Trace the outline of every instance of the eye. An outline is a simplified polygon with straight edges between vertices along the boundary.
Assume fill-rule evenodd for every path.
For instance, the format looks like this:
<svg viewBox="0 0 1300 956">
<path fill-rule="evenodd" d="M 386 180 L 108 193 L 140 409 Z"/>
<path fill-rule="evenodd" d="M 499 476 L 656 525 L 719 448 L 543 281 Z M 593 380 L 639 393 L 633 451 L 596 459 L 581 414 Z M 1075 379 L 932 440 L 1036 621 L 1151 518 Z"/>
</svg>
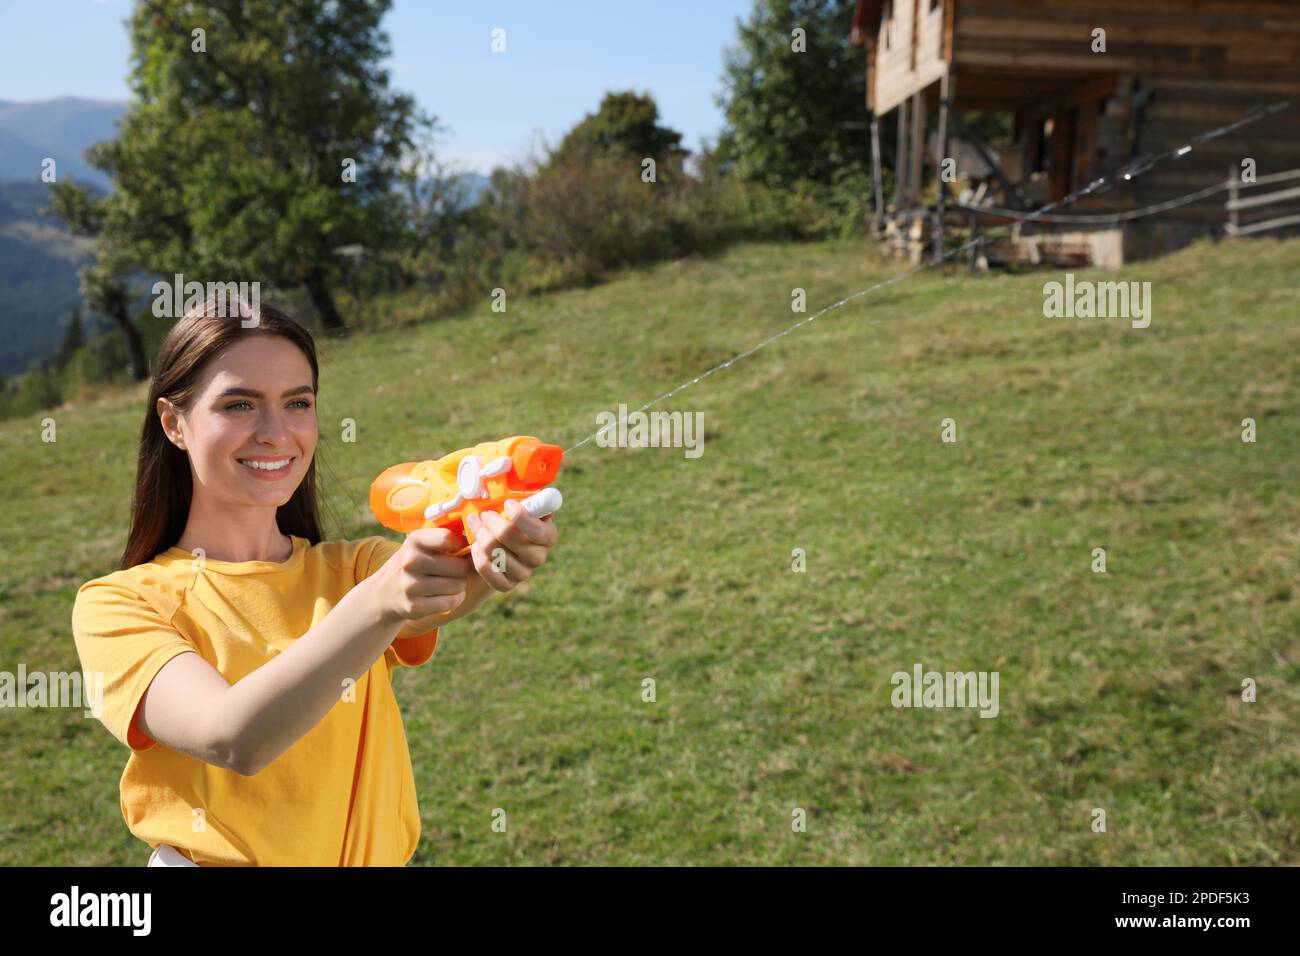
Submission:
<svg viewBox="0 0 1300 956">
<path fill-rule="evenodd" d="M 290 403 L 291 407 L 297 407 L 305 410 L 312 408 L 312 402 L 308 399 L 299 399 Z M 224 410 L 235 410 L 240 406 L 247 406 L 251 408 L 251 403 L 245 400 L 232 402 L 224 406 Z"/>
</svg>

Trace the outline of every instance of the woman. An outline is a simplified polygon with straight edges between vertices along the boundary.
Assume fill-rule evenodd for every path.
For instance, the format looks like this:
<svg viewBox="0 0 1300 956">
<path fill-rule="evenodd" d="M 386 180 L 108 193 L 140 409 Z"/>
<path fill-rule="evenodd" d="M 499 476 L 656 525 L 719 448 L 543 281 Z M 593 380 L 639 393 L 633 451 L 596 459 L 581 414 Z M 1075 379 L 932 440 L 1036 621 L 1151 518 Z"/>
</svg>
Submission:
<svg viewBox="0 0 1300 956">
<path fill-rule="evenodd" d="M 415 850 L 421 830 L 411 761 L 390 679 L 393 667 L 422 665 L 434 654 L 439 626 L 474 611 L 494 592 L 510 590 L 544 562 L 558 535 L 555 524 L 514 508 L 508 517 L 485 511 L 469 556 L 453 557 L 467 541 L 443 529 L 417 529 L 400 544 L 378 536 L 352 541 L 321 541 L 315 470 L 317 365 L 314 343 L 306 329 L 277 309 L 262 305 L 251 329 L 208 306 L 177 321 L 160 348 L 140 444 L 130 532 L 119 570 L 81 586 L 71 617 L 83 671 L 104 674 L 101 720 L 131 751 L 120 785 L 122 812 L 131 832 L 156 848 L 149 865 L 405 865 Z M 494 569 L 493 553 L 503 549 L 505 570 Z"/>
</svg>

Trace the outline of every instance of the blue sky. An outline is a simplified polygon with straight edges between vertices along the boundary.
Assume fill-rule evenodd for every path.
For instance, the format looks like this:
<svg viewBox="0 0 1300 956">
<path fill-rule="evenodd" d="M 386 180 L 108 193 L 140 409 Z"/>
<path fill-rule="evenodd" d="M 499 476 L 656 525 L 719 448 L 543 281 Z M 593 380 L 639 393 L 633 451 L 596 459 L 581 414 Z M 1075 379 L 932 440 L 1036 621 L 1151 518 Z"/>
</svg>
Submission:
<svg viewBox="0 0 1300 956">
<path fill-rule="evenodd" d="M 422 107 L 445 123 L 441 155 L 461 168 L 487 172 L 493 165 L 522 161 L 542 135 L 554 142 L 585 114 L 595 110 L 604 91 L 629 89 L 655 96 L 663 123 L 683 133 L 685 145 L 695 150 L 702 136 L 715 137 L 723 119 L 713 100 L 720 87 L 723 48 L 736 42 L 736 18 L 748 16 L 753 0 L 489 0 L 396 0 L 384 23 L 392 41 L 391 84 L 414 95 Z M 0 0 L 0 100 L 27 101 L 66 96 L 125 101 L 128 46 L 123 22 L 133 4 L 126 0 Z M 492 29 L 506 30 L 506 53 L 490 51 Z"/>
</svg>

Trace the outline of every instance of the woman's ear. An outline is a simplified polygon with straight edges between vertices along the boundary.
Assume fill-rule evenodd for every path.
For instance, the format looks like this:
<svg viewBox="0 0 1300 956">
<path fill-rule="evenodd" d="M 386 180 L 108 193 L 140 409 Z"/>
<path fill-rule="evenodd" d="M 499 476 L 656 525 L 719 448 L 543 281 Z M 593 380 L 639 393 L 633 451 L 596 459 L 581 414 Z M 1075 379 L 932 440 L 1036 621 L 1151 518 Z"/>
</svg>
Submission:
<svg viewBox="0 0 1300 956">
<path fill-rule="evenodd" d="M 160 397 L 157 401 L 156 407 L 160 417 L 160 423 L 168 439 L 179 448 L 185 450 L 184 439 L 179 427 L 179 413 L 173 404 L 164 397 Z"/>
</svg>

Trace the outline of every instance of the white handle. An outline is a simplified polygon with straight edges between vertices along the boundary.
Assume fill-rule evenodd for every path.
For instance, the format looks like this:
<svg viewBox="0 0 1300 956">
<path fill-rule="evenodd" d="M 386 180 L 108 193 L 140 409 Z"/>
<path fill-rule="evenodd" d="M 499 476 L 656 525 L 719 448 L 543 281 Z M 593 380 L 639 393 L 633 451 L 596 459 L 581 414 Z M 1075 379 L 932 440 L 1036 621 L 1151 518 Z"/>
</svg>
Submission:
<svg viewBox="0 0 1300 956">
<path fill-rule="evenodd" d="M 561 507 L 563 500 L 562 496 L 558 489 L 552 487 L 548 487 L 521 501 L 522 506 L 532 515 L 539 518 L 553 513 Z"/>
</svg>

